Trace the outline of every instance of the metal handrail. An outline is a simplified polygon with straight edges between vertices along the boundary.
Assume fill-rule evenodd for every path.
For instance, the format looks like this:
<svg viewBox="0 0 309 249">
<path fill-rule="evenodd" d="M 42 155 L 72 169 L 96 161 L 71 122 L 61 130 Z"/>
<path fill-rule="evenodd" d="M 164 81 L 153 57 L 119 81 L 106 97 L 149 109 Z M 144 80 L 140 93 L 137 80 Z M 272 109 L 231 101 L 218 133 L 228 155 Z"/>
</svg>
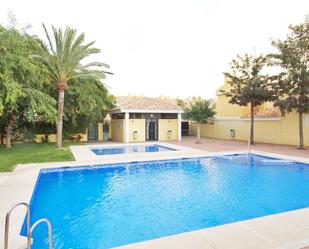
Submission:
<svg viewBox="0 0 309 249">
<path fill-rule="evenodd" d="M 47 224 L 48 230 L 48 235 L 49 245 L 49 249 L 52 249 L 52 227 L 51 223 L 48 219 L 42 218 L 44 219 L 41 219 L 37 221 L 31 226 L 30 233 L 30 239 L 32 236 L 32 234 L 34 230 L 37 226 L 38 225 L 43 222 L 45 222 Z"/>
<path fill-rule="evenodd" d="M 10 216 L 13 210 L 17 207 L 22 205 L 26 207 L 27 211 L 27 249 L 31 249 L 31 236 L 30 219 L 30 209 L 28 204 L 24 202 L 20 202 L 22 203 L 18 203 L 12 206 L 8 212 L 7 212 L 5 220 L 5 225 L 4 242 L 4 249 L 8 249 L 9 228 L 9 224 Z"/>
</svg>

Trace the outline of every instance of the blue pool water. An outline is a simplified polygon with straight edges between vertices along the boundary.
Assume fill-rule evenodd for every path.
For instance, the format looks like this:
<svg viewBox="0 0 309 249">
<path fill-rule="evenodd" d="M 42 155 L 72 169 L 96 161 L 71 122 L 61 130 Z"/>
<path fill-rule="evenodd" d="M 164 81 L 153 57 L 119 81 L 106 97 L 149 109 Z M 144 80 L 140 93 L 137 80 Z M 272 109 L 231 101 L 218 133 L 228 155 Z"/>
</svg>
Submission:
<svg viewBox="0 0 309 249">
<path fill-rule="evenodd" d="M 176 150 L 171 148 L 159 145 L 136 145 L 132 146 L 113 147 L 103 148 L 91 148 L 91 151 L 95 153 L 97 155 L 107 155 L 118 154 L 137 153 L 159 152 L 166 151 L 171 151 Z"/>
<path fill-rule="evenodd" d="M 108 168 L 100 167 L 84 167 L 76 169 L 69 168 L 41 171 L 31 202 L 32 223 L 40 218 L 46 217 L 52 222 L 54 247 L 58 249 L 103 249 L 179 233 L 223 224 L 305 207 L 309 206 L 309 165 L 251 155 L 247 164 L 244 155 L 235 155 L 219 157 L 122 164 L 114 165 Z M 46 241 L 46 229 L 45 225 L 40 225 L 34 233 L 34 249 L 47 248 Z"/>
</svg>

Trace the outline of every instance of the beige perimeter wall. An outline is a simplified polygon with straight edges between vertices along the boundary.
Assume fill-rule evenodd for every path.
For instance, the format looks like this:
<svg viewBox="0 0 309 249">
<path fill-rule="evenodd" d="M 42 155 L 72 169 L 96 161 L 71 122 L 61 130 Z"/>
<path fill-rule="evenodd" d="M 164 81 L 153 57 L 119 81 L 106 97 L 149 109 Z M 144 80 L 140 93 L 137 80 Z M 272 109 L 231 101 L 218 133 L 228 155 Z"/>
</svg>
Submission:
<svg viewBox="0 0 309 249">
<path fill-rule="evenodd" d="M 45 136 L 45 134 L 36 134 L 35 137 L 34 141 L 38 143 L 42 142 L 42 140 Z M 87 140 L 87 133 L 83 134 L 81 133 L 79 134 L 75 134 L 74 137 L 81 136 L 81 140 L 79 141 L 83 142 L 86 142 Z M 56 134 L 49 134 L 48 137 L 48 141 L 51 142 L 56 142 Z"/>
<path fill-rule="evenodd" d="M 279 144 L 298 145 L 299 141 L 298 124 L 298 118 L 297 113 L 292 113 L 278 120 L 255 120 L 255 141 L 257 142 Z M 230 135 L 230 129 L 235 129 L 235 140 L 243 140 L 248 141 L 249 136 L 250 122 L 249 120 L 217 120 L 212 124 L 201 124 L 201 136 L 206 137 L 222 139 L 233 139 Z M 305 116 L 303 122 L 304 128 L 304 135 L 305 145 L 309 147 L 309 116 L 307 122 Z M 196 135 L 196 124 L 190 124 L 190 134 Z"/>
</svg>

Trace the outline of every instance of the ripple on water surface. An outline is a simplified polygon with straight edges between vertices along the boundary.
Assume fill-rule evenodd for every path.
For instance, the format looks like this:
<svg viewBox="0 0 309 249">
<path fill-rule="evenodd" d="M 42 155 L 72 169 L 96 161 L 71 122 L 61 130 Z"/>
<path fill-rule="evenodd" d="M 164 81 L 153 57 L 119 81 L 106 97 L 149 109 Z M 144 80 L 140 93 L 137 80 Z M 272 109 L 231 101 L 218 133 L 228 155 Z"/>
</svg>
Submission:
<svg viewBox="0 0 309 249">
<path fill-rule="evenodd" d="M 103 249 L 140 241 L 223 224 L 280 212 L 306 207 L 309 203 L 309 165 L 290 162 L 274 163 L 273 159 L 256 156 L 249 156 L 248 165 L 245 156 L 236 155 L 211 158 L 148 162 L 144 163 L 124 164 L 110 168 L 82 168 L 71 170 L 46 170 L 41 173 L 31 203 L 32 223 L 40 218 L 47 217 L 52 223 L 54 248 L 61 249 Z M 40 225 L 34 233 L 33 249 L 47 248 L 47 234 L 45 225 Z"/>
</svg>

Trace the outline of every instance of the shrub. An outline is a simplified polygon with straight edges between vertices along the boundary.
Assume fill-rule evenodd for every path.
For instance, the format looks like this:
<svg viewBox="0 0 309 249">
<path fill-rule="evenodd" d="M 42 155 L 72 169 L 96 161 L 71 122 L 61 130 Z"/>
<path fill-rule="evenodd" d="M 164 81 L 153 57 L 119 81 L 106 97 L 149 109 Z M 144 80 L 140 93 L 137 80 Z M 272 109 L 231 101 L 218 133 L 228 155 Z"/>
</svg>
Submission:
<svg viewBox="0 0 309 249">
<path fill-rule="evenodd" d="M 48 143 L 49 141 L 49 135 L 47 134 L 45 134 L 44 137 L 41 138 L 42 143 Z"/>
</svg>

